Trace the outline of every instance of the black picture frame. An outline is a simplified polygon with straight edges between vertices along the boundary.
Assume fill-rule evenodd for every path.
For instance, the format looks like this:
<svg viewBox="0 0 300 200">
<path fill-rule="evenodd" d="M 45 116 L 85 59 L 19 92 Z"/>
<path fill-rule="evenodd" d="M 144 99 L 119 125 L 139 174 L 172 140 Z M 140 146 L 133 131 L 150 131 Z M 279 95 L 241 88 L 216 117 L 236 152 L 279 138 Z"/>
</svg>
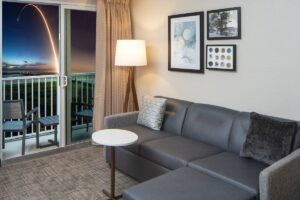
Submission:
<svg viewBox="0 0 300 200">
<path fill-rule="evenodd" d="M 236 58 L 237 52 L 237 45 L 233 44 L 213 44 L 209 45 L 206 45 L 206 69 L 210 70 L 227 71 L 236 72 L 237 70 L 237 56 Z M 219 55 L 219 59 L 220 59 L 219 63 L 224 62 L 221 60 L 221 56 L 225 55 L 224 66 L 227 66 L 228 63 L 232 64 L 231 65 L 231 67 L 221 67 L 221 63 L 219 67 L 215 67 L 209 66 L 209 62 L 211 62 L 211 58 L 209 58 L 212 54 L 212 57 L 214 57 L 218 54 Z M 216 54 L 215 48 L 224 49 L 225 49 L 225 53 L 219 50 L 217 54 Z M 229 62 L 227 58 L 225 57 L 230 56 L 231 56 L 231 60 Z M 227 49 L 231 49 L 232 51 L 230 54 L 229 52 L 228 54 Z M 210 48 L 213 48 L 213 52 L 211 52 Z"/>
<path fill-rule="evenodd" d="M 234 7 L 230 8 L 220 9 L 207 11 L 207 40 L 229 40 L 240 39 L 242 38 L 242 34 L 241 13 L 241 7 Z M 237 31 L 237 32 L 236 36 L 212 36 L 211 29 L 210 15 L 216 13 L 222 13 L 227 12 L 229 11 L 236 11 L 237 13 L 237 26 L 235 31 Z M 228 31 L 230 30 L 228 27 Z"/>
<path fill-rule="evenodd" d="M 204 54 L 205 56 L 204 49 L 204 45 L 205 47 L 204 40 L 204 12 L 195 12 L 191 13 L 181 14 L 168 16 L 168 70 L 170 71 L 181 72 L 200 73 L 204 73 L 205 68 L 204 59 Z M 197 59 L 199 59 L 199 63 L 197 63 L 197 69 L 193 68 L 193 69 L 183 65 L 181 67 L 177 67 L 173 65 L 172 60 L 172 20 L 187 18 L 188 17 L 199 17 L 199 29 L 195 29 L 196 33 L 196 34 L 200 34 L 198 36 L 199 41 L 196 40 L 195 44 L 198 45 L 199 53 L 199 55 L 196 50 L 196 53 Z"/>
</svg>

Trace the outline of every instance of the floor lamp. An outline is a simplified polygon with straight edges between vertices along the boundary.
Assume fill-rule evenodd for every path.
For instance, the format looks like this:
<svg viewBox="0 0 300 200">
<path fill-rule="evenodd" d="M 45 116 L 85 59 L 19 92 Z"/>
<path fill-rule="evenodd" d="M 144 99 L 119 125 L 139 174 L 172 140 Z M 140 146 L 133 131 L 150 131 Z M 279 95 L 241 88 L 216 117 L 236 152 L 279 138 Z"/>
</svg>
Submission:
<svg viewBox="0 0 300 200">
<path fill-rule="evenodd" d="M 147 64 L 146 50 L 145 41 L 143 40 L 117 40 L 115 59 L 115 66 L 126 67 L 131 67 L 128 75 L 128 79 L 126 88 L 126 92 L 123 107 L 123 112 L 127 112 L 128 111 L 128 107 L 130 90 L 132 91 L 135 111 L 136 110 L 138 110 L 138 103 L 135 85 L 134 78 L 134 67 L 142 66 L 146 66 Z"/>
</svg>

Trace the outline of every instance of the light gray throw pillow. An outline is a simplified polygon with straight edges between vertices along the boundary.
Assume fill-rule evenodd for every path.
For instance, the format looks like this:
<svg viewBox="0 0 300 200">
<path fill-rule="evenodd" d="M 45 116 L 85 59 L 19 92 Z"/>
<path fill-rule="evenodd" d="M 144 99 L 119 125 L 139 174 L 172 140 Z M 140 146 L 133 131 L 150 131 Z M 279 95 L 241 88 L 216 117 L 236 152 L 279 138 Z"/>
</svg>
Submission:
<svg viewBox="0 0 300 200">
<path fill-rule="evenodd" d="M 162 98 L 157 98 L 150 96 L 144 96 L 141 103 L 140 110 L 138 115 L 137 124 L 145 126 L 150 128 L 154 130 L 160 130 L 162 125 L 164 115 L 166 106 L 166 99 Z"/>
</svg>

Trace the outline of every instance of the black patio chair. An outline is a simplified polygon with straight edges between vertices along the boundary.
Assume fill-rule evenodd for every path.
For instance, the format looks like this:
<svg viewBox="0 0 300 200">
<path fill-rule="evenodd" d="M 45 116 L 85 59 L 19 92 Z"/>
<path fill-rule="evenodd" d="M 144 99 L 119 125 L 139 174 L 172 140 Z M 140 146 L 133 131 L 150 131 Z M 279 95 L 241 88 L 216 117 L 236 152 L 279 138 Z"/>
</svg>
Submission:
<svg viewBox="0 0 300 200">
<path fill-rule="evenodd" d="M 90 98 L 90 103 L 82 103 L 74 102 L 72 107 L 76 110 L 76 107 L 82 110 L 73 113 L 73 116 L 80 118 L 82 118 L 86 120 L 86 130 L 88 133 L 89 129 L 89 120 L 91 120 L 92 122 L 93 116 L 93 106 L 94 108 L 93 98 Z"/>
<path fill-rule="evenodd" d="M 3 102 L 3 119 L 2 134 L 3 148 L 5 148 L 5 132 L 21 132 L 23 133 L 22 140 L 22 155 L 25 155 L 25 142 L 27 131 L 27 129 L 35 123 L 36 127 L 36 135 L 37 137 L 39 133 L 38 122 L 37 123 L 38 118 L 37 116 L 38 108 L 34 108 L 34 109 L 25 114 L 24 103 L 23 105 L 23 100 L 6 100 L 4 101 Z M 32 119 L 32 114 L 35 114 L 35 120 L 33 117 Z M 27 119 L 31 118 L 31 120 Z"/>
</svg>

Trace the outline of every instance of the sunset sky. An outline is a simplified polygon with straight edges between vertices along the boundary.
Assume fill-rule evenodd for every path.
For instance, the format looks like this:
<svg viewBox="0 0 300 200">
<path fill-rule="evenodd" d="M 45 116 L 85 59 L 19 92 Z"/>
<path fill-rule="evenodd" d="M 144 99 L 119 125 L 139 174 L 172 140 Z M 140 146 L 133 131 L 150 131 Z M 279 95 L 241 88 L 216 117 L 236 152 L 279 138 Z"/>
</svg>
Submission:
<svg viewBox="0 0 300 200">
<path fill-rule="evenodd" d="M 71 13 L 71 47 L 72 57 L 71 55 L 72 61 L 72 72 L 90 72 L 94 71 L 95 61 L 95 49 L 96 27 L 96 12 L 80 11 L 74 11 L 74 9 Z"/>
</svg>

